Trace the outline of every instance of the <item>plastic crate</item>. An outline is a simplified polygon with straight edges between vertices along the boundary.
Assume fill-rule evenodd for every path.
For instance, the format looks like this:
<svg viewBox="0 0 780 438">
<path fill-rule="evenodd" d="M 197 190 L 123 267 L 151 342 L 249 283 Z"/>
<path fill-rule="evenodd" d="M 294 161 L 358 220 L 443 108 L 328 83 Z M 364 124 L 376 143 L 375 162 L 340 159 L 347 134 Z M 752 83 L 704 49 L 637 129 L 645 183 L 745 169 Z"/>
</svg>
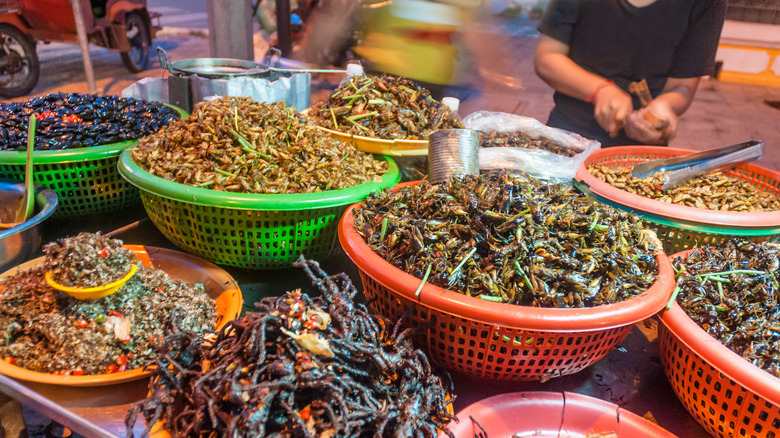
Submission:
<svg viewBox="0 0 780 438">
<path fill-rule="evenodd" d="M 715 211 L 673 204 L 651 199 L 622 190 L 598 179 L 587 171 L 589 164 L 613 167 L 632 167 L 636 163 L 673 157 L 697 151 L 693 150 L 661 147 L 637 146 L 622 146 L 597 150 L 586 159 L 577 171 L 574 183 L 577 188 L 603 202 L 620 209 L 634 213 L 646 220 L 662 242 L 667 254 L 676 253 L 700 245 L 717 245 L 733 237 L 739 237 L 756 242 L 780 236 L 780 211 L 756 212 Z M 749 164 L 743 164 L 725 173 L 731 177 L 749 181 L 759 189 L 780 196 L 780 172 Z"/>
<path fill-rule="evenodd" d="M 666 375 L 675 393 L 690 414 L 713 436 L 725 438 L 744 437 L 757 438 L 761 437 L 772 438 L 780 437 L 780 379 L 750 363 L 711 336 L 694 322 L 675 301 L 671 308 L 662 312 L 659 328 L 659 347 L 662 361 Z M 685 251 L 669 257 L 686 257 L 691 251 Z"/>
<path fill-rule="evenodd" d="M 578 372 L 605 356 L 627 336 L 634 324 L 659 312 L 668 302 L 674 287 L 674 277 L 669 260 L 662 253 L 657 256 L 659 267 L 658 279 L 648 290 L 631 299 L 618 303 L 587 308 L 539 308 L 492 302 L 468 296 L 426 283 L 419 294 L 414 295 L 422 281 L 392 265 L 370 249 L 353 227 L 353 213 L 356 203 L 346 211 L 339 225 L 339 238 L 343 249 L 358 268 L 368 303 L 372 311 L 398 321 L 410 309 L 408 324 L 422 329 L 418 341 L 433 362 L 450 370 L 481 377 L 504 380 L 544 380 Z"/>
<path fill-rule="evenodd" d="M 186 251 L 218 264 L 253 269 L 270 269 L 291 267 L 301 254 L 310 259 L 320 259 L 329 255 L 335 247 L 338 221 L 347 206 L 362 199 L 372 192 L 397 184 L 401 175 L 392 159 L 384 157 L 390 167 L 380 182 L 365 183 L 354 187 L 323 192 L 292 194 L 252 194 L 223 192 L 180 184 L 149 174 L 134 162 L 130 148 L 119 157 L 119 172 L 132 184 L 139 188 L 144 207 L 155 226 L 173 243 Z"/>
</svg>

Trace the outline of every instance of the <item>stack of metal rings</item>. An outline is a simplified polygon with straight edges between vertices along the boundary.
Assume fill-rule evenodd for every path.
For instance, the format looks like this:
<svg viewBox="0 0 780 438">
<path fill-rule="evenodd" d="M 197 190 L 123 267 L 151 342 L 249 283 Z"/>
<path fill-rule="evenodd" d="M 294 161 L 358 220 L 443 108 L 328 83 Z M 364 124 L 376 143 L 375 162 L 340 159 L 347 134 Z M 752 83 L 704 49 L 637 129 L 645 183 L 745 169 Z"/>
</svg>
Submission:
<svg viewBox="0 0 780 438">
<path fill-rule="evenodd" d="M 428 161 L 428 172 L 429 180 L 433 183 L 443 182 L 456 175 L 479 175 L 479 136 L 477 131 L 465 129 L 448 129 L 434 132 L 429 138 Z"/>
</svg>

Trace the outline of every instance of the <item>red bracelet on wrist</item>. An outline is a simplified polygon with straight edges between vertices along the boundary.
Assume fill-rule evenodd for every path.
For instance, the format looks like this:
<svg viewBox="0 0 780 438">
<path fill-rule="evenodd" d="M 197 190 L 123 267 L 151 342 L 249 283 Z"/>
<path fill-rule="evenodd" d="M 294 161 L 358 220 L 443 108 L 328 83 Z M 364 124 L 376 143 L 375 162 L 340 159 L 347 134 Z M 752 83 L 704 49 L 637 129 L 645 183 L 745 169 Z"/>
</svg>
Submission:
<svg viewBox="0 0 780 438">
<path fill-rule="evenodd" d="M 594 92 L 589 96 L 587 97 L 585 101 L 589 103 L 593 102 L 598 92 L 603 88 L 610 85 L 614 85 L 614 81 L 608 79 L 598 85 Z"/>
</svg>

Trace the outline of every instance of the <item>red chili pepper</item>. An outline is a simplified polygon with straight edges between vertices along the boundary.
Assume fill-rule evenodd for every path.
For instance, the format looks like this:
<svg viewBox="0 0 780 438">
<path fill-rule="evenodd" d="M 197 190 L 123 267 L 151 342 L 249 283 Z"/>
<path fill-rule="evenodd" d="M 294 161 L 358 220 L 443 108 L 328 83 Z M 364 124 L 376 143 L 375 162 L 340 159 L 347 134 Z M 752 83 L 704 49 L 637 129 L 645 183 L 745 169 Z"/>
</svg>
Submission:
<svg viewBox="0 0 780 438">
<path fill-rule="evenodd" d="M 82 369 L 78 368 L 74 370 L 73 369 L 72 375 L 76 376 L 80 376 L 84 374 L 84 371 Z"/>
<path fill-rule="evenodd" d="M 15 358 L 10 356 L 6 356 L 4 359 L 6 362 L 13 365 L 16 361 L 16 359 Z"/>
<path fill-rule="evenodd" d="M 310 330 L 316 329 L 318 326 L 318 322 L 316 318 L 317 317 L 312 316 L 309 320 L 303 323 L 304 327 Z"/>
<path fill-rule="evenodd" d="M 127 367 L 127 363 L 120 364 L 116 371 L 117 372 L 122 372 L 126 371 Z"/>
<path fill-rule="evenodd" d="M 109 364 L 106 368 L 106 369 L 105 373 L 108 374 L 115 373 L 117 370 L 117 366 L 114 364 Z"/>
<path fill-rule="evenodd" d="M 69 114 L 71 115 L 64 116 L 63 119 L 64 122 L 73 123 L 79 123 L 83 121 L 78 115 L 74 114 Z"/>
<path fill-rule="evenodd" d="M 85 328 L 89 327 L 89 323 L 85 320 L 83 319 L 81 319 L 77 322 L 77 326 L 81 328 Z"/>
<path fill-rule="evenodd" d="M 116 359 L 116 364 L 120 366 L 126 364 L 128 360 L 127 356 L 123 355 L 119 355 Z"/>
<path fill-rule="evenodd" d="M 107 257 L 109 254 L 109 249 L 108 247 L 104 247 L 101 252 L 101 256 L 103 257 Z"/>
<path fill-rule="evenodd" d="M 311 417 L 310 406 L 307 406 L 300 411 L 300 416 L 304 421 L 308 421 Z"/>
<path fill-rule="evenodd" d="M 107 313 L 110 315 L 116 316 L 120 318 L 122 318 L 124 316 L 123 313 L 117 312 L 113 310 L 111 310 Z"/>
<path fill-rule="evenodd" d="M 57 112 L 56 114 L 55 112 L 50 110 L 46 110 L 39 115 L 38 118 L 53 118 L 57 116 Z"/>
</svg>

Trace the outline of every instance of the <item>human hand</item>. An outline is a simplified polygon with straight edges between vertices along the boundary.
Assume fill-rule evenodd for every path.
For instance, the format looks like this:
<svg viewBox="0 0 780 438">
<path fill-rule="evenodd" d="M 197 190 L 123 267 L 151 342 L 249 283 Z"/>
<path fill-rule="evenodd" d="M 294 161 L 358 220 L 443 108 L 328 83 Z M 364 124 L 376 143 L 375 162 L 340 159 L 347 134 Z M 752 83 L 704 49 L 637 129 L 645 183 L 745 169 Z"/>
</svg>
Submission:
<svg viewBox="0 0 780 438">
<path fill-rule="evenodd" d="M 602 128 L 609 132 L 612 137 L 616 136 L 620 129 L 623 128 L 625 118 L 633 109 L 633 105 L 631 96 L 619 87 L 614 84 L 603 88 L 596 93 L 593 100 L 594 108 L 594 115 L 597 121 Z"/>
<path fill-rule="evenodd" d="M 662 100 L 655 99 L 646 107 L 630 113 L 625 119 L 625 131 L 627 136 L 644 144 L 663 145 L 667 145 L 676 133 L 678 117 L 669 104 Z"/>
</svg>

